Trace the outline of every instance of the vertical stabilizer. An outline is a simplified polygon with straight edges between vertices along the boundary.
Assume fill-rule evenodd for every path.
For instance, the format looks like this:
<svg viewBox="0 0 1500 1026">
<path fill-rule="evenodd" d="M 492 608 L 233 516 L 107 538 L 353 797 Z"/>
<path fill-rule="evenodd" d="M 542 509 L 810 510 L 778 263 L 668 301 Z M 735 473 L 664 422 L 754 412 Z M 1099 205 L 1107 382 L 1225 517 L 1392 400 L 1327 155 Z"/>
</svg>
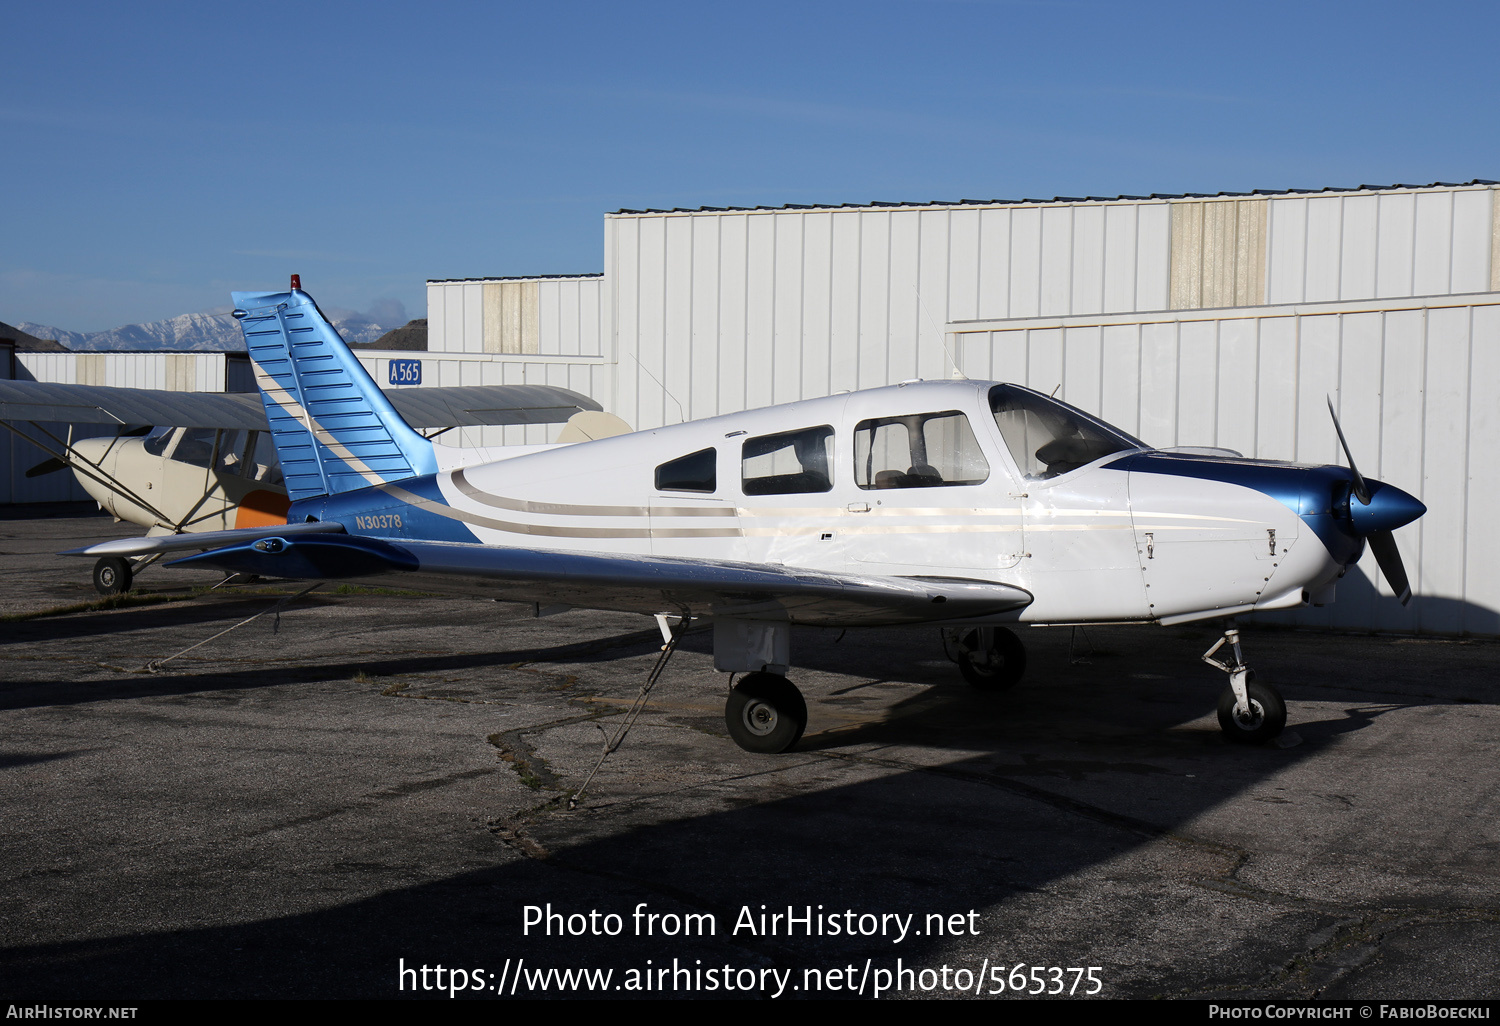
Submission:
<svg viewBox="0 0 1500 1026">
<path fill-rule="evenodd" d="M 347 491 L 437 472 L 432 444 L 406 424 L 315 304 L 295 283 L 292 291 L 277 293 L 232 293 L 236 317 L 240 320 L 289 492 L 292 501 Z"/>
</svg>

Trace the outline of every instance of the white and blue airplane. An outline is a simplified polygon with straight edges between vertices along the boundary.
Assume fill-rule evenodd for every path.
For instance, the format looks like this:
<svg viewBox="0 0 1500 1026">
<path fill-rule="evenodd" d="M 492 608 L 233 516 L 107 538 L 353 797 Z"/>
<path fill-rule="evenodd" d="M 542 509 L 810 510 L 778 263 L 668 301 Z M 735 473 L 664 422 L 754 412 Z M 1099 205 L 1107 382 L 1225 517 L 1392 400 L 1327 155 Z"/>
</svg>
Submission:
<svg viewBox="0 0 1500 1026">
<path fill-rule="evenodd" d="M 106 542 L 74 552 L 86 556 L 134 556 L 205 548 L 173 565 L 291 579 L 390 582 L 422 590 L 457 590 L 536 605 L 538 613 L 577 607 L 656 614 L 670 652 L 692 618 L 711 617 L 715 667 L 740 676 L 726 704 L 726 726 L 736 742 L 752 752 L 781 752 L 797 744 L 807 720 L 806 704 L 788 674 L 791 626 L 936 626 L 952 632 L 962 675 L 979 688 L 1009 688 L 1024 672 L 1025 647 L 1007 625 L 1183 622 L 1324 603 L 1369 542 L 1390 585 L 1404 604 L 1411 594 L 1392 532 L 1426 512 L 1414 497 L 1345 468 L 1249 459 L 1217 449 L 1159 450 L 1072 406 L 1018 385 L 974 380 L 915 381 L 572 444 L 511 447 L 505 457 L 483 465 L 442 469 L 430 443 L 402 420 L 308 295 L 295 285 L 287 292 L 233 293 L 292 503 L 285 526 Z M 1232 626 L 1204 658 L 1230 675 L 1217 711 L 1229 739 L 1253 743 L 1275 738 L 1287 721 L 1284 701 L 1246 667 Z M 1213 658 L 1228 643 L 1233 659 Z"/>
</svg>

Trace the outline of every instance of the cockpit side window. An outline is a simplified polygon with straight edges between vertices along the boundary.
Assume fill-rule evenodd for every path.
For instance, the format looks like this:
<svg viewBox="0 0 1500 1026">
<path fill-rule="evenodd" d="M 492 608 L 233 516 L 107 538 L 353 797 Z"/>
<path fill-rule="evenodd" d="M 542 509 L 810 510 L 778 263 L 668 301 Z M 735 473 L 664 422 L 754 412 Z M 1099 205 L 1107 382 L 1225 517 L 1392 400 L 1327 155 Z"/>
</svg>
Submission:
<svg viewBox="0 0 1500 1026">
<path fill-rule="evenodd" d="M 220 433 L 217 445 L 217 452 L 214 469 L 222 473 L 237 476 L 243 476 L 245 455 L 247 444 L 247 432 L 243 430 L 226 430 Z"/>
<path fill-rule="evenodd" d="M 1076 408 L 1028 389 L 1003 384 L 994 386 L 989 393 L 990 406 L 1003 439 L 1025 478 L 1033 480 L 1052 478 L 1076 469 L 1112 453 L 1148 447 L 1143 442 Z"/>
<path fill-rule="evenodd" d="M 152 430 L 143 442 L 143 448 L 150 455 L 159 457 L 163 456 L 175 435 L 180 429 L 173 427 L 157 427 Z"/>
<path fill-rule="evenodd" d="M 826 492 L 832 489 L 832 452 L 834 428 L 824 425 L 793 431 L 747 439 L 742 447 L 742 487 L 745 495 L 788 494 Z"/>
<path fill-rule="evenodd" d="M 267 431 L 252 432 L 252 446 L 249 451 L 246 475 L 257 481 L 278 485 L 283 483 L 283 474 L 271 433 Z"/>
<path fill-rule="evenodd" d="M 657 467 L 655 473 L 655 488 L 660 491 L 680 491 L 710 493 L 716 491 L 716 473 L 717 451 L 712 447 L 670 461 Z"/>
<path fill-rule="evenodd" d="M 875 489 L 972 485 L 984 482 L 989 477 L 989 466 L 964 413 L 954 410 L 861 421 L 857 426 L 854 437 L 855 481 L 861 489 Z"/>
<path fill-rule="evenodd" d="M 208 469 L 214 457 L 216 429 L 211 428 L 187 428 L 182 434 L 169 456 L 172 460 Z"/>
</svg>

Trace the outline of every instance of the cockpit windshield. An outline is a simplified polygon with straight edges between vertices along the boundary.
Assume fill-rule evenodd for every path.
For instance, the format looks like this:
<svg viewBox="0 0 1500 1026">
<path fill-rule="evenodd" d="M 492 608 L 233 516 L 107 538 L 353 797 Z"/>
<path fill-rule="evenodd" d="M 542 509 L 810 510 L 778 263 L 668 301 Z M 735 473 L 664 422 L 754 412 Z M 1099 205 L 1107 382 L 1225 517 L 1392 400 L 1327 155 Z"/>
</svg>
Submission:
<svg viewBox="0 0 1500 1026">
<path fill-rule="evenodd" d="M 990 406 L 1003 439 L 1024 476 L 1031 480 L 1048 479 L 1071 471 L 1112 453 L 1147 447 L 1143 442 L 1076 408 L 1032 390 L 1013 385 L 1001 384 L 991 388 L 989 395 Z"/>
</svg>

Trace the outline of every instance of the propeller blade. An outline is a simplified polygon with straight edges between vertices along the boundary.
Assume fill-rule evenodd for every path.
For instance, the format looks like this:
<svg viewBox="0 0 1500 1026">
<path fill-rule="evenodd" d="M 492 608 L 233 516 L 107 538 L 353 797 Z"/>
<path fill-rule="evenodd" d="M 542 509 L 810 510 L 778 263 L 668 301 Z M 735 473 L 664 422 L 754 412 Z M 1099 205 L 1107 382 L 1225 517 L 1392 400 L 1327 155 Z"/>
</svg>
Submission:
<svg viewBox="0 0 1500 1026">
<path fill-rule="evenodd" d="M 34 478 L 55 472 L 67 468 L 68 464 L 64 461 L 54 457 L 43 461 L 28 469 L 23 476 L 27 478 Z"/>
<path fill-rule="evenodd" d="M 1407 605 L 1412 597 L 1412 593 L 1406 572 L 1394 538 L 1393 532 L 1389 530 L 1372 532 L 1367 539 L 1382 573 L 1403 606 Z"/>
<path fill-rule="evenodd" d="M 1354 493 L 1361 503 L 1367 506 L 1370 502 L 1371 493 L 1362 476 L 1357 469 L 1348 444 L 1342 431 L 1340 422 L 1335 410 L 1330 396 L 1327 396 L 1327 403 L 1338 437 L 1348 462 L 1353 478 L 1353 487 Z"/>
</svg>

